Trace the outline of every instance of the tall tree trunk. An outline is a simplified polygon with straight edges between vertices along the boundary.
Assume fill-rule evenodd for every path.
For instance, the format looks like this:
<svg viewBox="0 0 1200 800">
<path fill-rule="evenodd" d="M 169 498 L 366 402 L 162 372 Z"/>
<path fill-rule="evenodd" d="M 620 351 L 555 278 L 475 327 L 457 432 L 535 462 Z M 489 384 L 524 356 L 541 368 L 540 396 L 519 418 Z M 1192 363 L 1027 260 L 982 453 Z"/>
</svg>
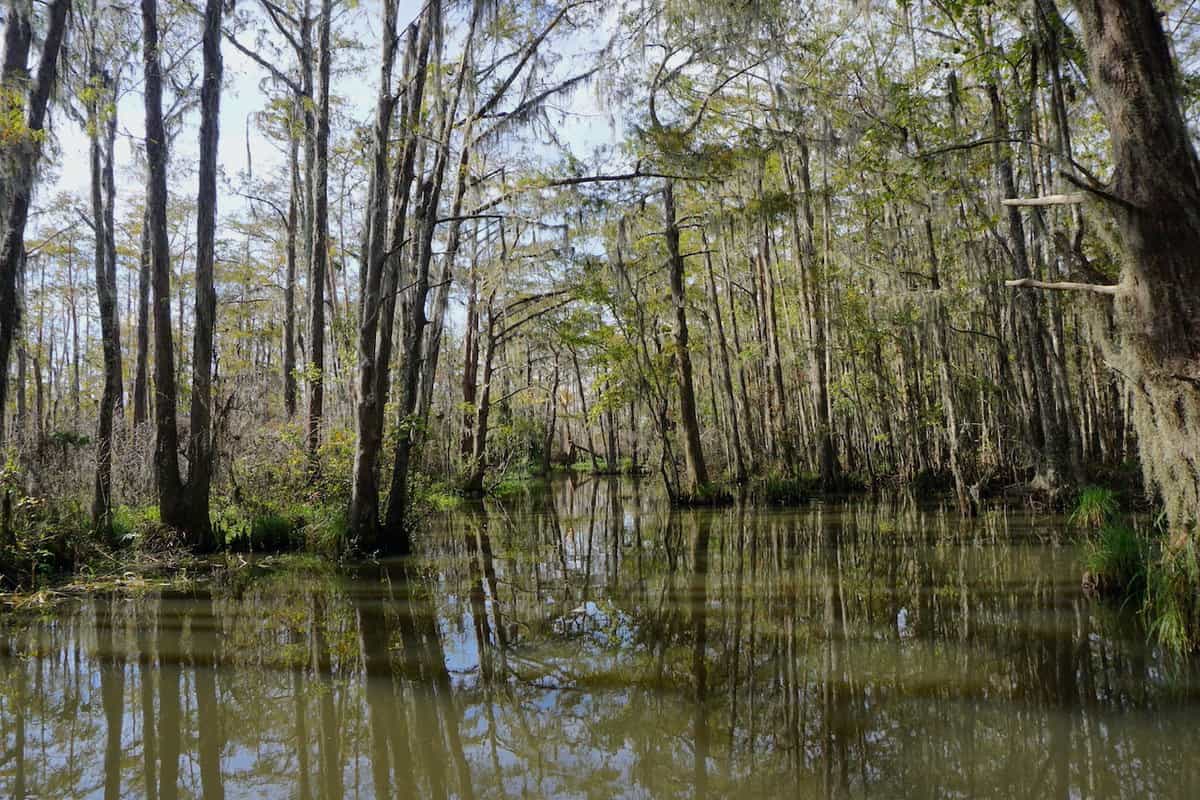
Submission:
<svg viewBox="0 0 1200 800">
<path fill-rule="evenodd" d="M 667 179 L 664 189 L 664 209 L 671 297 L 674 308 L 675 332 L 675 361 L 679 386 L 680 420 L 683 431 L 685 463 L 690 483 L 689 492 L 698 493 L 707 486 L 709 479 L 701 442 L 689 342 L 684 285 L 684 259 L 680 249 L 680 234 L 676 213 L 673 179 Z"/>
<path fill-rule="evenodd" d="M 105 131 L 105 144 L 103 158 L 105 253 L 107 282 L 111 289 L 113 300 L 110 327 L 115 359 L 111 372 L 114 377 L 114 400 L 117 413 L 122 415 L 125 404 L 123 390 L 123 361 L 121 341 L 118 294 L 116 234 L 115 220 L 117 195 L 115 176 L 115 147 L 117 131 L 117 113 L 116 100 L 118 88 L 115 83 L 108 88 L 114 103 L 107 116 Z"/>
<path fill-rule="evenodd" d="M 810 385 L 812 390 L 818 466 L 823 489 L 832 489 L 838 481 L 838 466 L 831 421 L 826 364 L 828 353 L 824 313 L 824 277 L 818 270 L 814 237 L 815 217 L 813 209 L 809 145 L 806 137 L 801 136 L 799 143 L 798 188 L 789 160 L 785 160 L 785 172 L 790 192 L 796 195 L 799 187 L 800 210 L 793 211 L 792 220 L 793 240 L 799 262 L 802 297 L 809 343 L 808 356 Z"/>
<path fill-rule="evenodd" d="M 1033 409 L 1032 427 L 1034 435 L 1033 445 L 1040 450 L 1053 482 L 1062 480 L 1066 466 L 1066 438 L 1058 422 L 1053 396 L 1044 337 L 1041 325 L 1040 300 L 1033 289 L 1019 289 L 1014 300 L 1024 339 L 1021 362 Z M 1017 197 L 1010 147 L 1004 143 L 1009 137 L 1007 118 L 996 84 L 988 84 L 988 92 L 991 102 L 997 179 L 1003 196 L 1007 198 Z M 1008 231 L 1008 246 L 1014 276 L 1019 279 L 1032 277 L 1021 210 L 1010 206 L 1006 211 Z"/>
<path fill-rule="evenodd" d="M 1171 529 L 1178 539 L 1194 533 L 1200 502 L 1200 261 L 1200 165 L 1181 108 L 1177 73 L 1158 10 L 1152 0 L 1074 0 L 1082 24 L 1094 94 L 1109 124 L 1114 168 L 1110 190 L 1115 200 L 1109 201 L 1125 252 L 1120 293 L 1115 299 L 1119 350 L 1111 355 L 1133 390 L 1134 415 L 1146 477 L 1164 498 Z"/>
<path fill-rule="evenodd" d="M 93 529 L 105 537 L 110 535 L 113 503 L 111 482 L 113 421 L 115 409 L 121 394 L 117 289 L 114 270 L 109 266 L 109 243 L 114 236 L 109 228 L 112 194 L 106 208 L 103 188 L 111 174 L 106 168 L 100 138 L 102 102 L 94 101 L 89 110 L 91 193 L 94 239 L 94 270 L 102 340 L 104 383 L 98 413 L 95 474 L 92 511 Z M 90 55 L 93 80 L 102 85 L 107 82 L 101 75 L 94 44 Z"/>
<path fill-rule="evenodd" d="M 387 264 L 388 158 L 390 131 L 395 102 L 391 82 L 397 44 L 396 27 L 397 10 L 395 0 L 384 0 L 382 15 L 382 55 L 373 139 L 367 229 L 365 254 L 365 277 L 362 290 L 358 345 L 358 393 L 356 413 L 356 443 L 349 526 L 357 534 L 374 531 L 378 525 L 378 454 L 382 442 L 381 409 L 384 400 L 381 396 L 377 370 L 388 366 L 377 361 L 379 331 L 383 306 L 381 291 L 384 270 Z"/>
<path fill-rule="evenodd" d="M 134 412 L 133 422 L 135 427 L 144 423 L 148 420 L 149 408 L 148 381 L 150 294 L 152 263 L 152 253 L 150 233 L 150 217 L 148 207 L 143 215 L 138 277 L 138 289 L 136 335 L 136 356 L 135 377 L 133 394 Z"/>
<path fill-rule="evenodd" d="M 24 254 L 24 236 L 29 214 L 37 166 L 42 154 L 41 136 L 52 89 L 56 81 L 58 56 L 65 34 L 68 0 L 52 0 L 47 12 L 49 22 L 44 40 L 36 78 L 30 87 L 24 110 L 25 125 L 28 134 L 12 145 L 13 150 L 5 156 L 12 171 L 5 175 L 6 208 L 0 209 L 5 215 L 0 230 L 4 238 L 0 242 L 0 451 L 5 446 L 5 437 L 9 360 L 20 318 L 21 304 L 17 292 L 17 280 Z M 10 3 L 5 36 L 6 53 L 3 71 L 0 75 L 0 90 L 15 89 L 22 84 L 27 74 L 25 65 L 30 41 L 30 23 L 27 6 L 17 0 Z"/>
<path fill-rule="evenodd" d="M 309 331 L 307 443 L 310 475 L 315 475 L 318 467 L 318 454 L 324 410 L 325 314 L 325 289 L 329 242 L 328 201 L 328 158 L 330 131 L 329 108 L 330 104 L 332 0 L 322 0 L 318 34 L 318 54 L 315 147 L 309 173 L 311 181 L 313 233 L 309 264 Z"/>
<path fill-rule="evenodd" d="M 728 347 L 724 326 L 722 308 L 717 290 L 711 254 L 705 253 L 709 292 L 718 336 L 719 361 L 721 365 L 721 385 L 728 410 L 734 460 L 735 480 L 739 485 L 747 481 L 747 472 L 738 416 L 738 408 L 735 396 L 729 360 Z M 704 240 L 705 250 L 709 249 L 706 237 Z"/>
<path fill-rule="evenodd" d="M 177 399 L 174 348 L 171 323 L 170 256 L 167 222 L 167 147 L 162 112 L 162 87 L 157 10 L 157 0 L 141 0 L 143 27 L 144 92 L 148 182 L 146 199 L 151 246 L 154 331 L 155 415 L 156 434 L 155 453 L 155 469 L 160 518 L 167 525 L 184 529 L 188 521 L 184 488 L 180 477 L 176 412 Z"/>
<path fill-rule="evenodd" d="M 397 552 L 409 552 L 411 544 L 406 522 L 410 501 L 410 474 L 414 452 L 421 442 L 421 431 L 413 422 L 421 416 L 417 413 L 421 403 L 421 382 L 431 366 L 425 340 L 432 321 L 436 330 L 441 321 L 428 318 L 426 312 L 430 288 L 430 268 L 433 252 L 433 238 L 438 222 L 440 200 L 450 153 L 450 143 L 467 73 L 472 63 L 470 53 L 481 12 L 481 4 L 474 3 L 463 47 L 464 56 L 456 77 L 451 99 L 443 104 L 441 129 L 433 165 L 423 184 L 419 203 L 415 214 L 417 226 L 414 272 L 410 288 L 404 297 L 404 356 L 398 387 L 398 415 L 400 427 L 394 452 L 393 467 L 385 524 L 388 535 L 388 548 Z M 440 20 L 441 6 L 439 0 L 433 0 L 429 5 L 431 19 Z M 443 278 L 449 280 L 452 265 L 447 262 Z M 434 314 L 444 313 L 445 304 L 438 304 Z M 460 187 L 463 182 L 460 164 Z M 462 146 L 468 147 L 469 137 Z M 466 136 L 471 136 L 468 124 Z"/>
<path fill-rule="evenodd" d="M 218 202 L 216 187 L 221 86 L 223 75 L 221 47 L 222 0 L 206 0 L 202 43 L 203 55 L 203 79 L 201 93 L 199 184 L 197 200 L 197 248 L 195 282 L 195 320 L 188 456 L 189 460 L 188 486 L 190 519 L 189 542 L 194 549 L 204 552 L 214 549 L 216 544 L 209 514 L 213 461 L 212 420 L 211 414 L 216 300 L 214 268 L 217 206 Z"/>
<path fill-rule="evenodd" d="M 302 201 L 302 191 L 299 164 L 299 141 L 295 133 L 289 133 L 289 180 L 290 184 L 286 240 L 286 269 L 284 291 L 284 335 L 283 358 L 284 404 L 288 419 L 294 418 L 297 410 L 296 351 L 296 300 L 297 246 L 299 207 Z"/>
</svg>

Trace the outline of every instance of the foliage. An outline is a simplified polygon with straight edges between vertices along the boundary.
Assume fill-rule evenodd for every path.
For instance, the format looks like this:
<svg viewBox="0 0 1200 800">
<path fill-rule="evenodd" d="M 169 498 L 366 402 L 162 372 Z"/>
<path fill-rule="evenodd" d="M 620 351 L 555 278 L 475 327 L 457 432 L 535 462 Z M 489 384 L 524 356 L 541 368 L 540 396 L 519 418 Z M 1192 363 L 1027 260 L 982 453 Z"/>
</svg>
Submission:
<svg viewBox="0 0 1200 800">
<path fill-rule="evenodd" d="M 1119 506 L 1115 492 L 1108 488 L 1093 486 L 1087 486 L 1081 490 L 1074 510 L 1070 514 L 1069 521 L 1075 526 L 1095 529 L 1099 529 L 1112 520 L 1119 510 Z"/>
<path fill-rule="evenodd" d="M 1139 598 L 1145 588 L 1148 568 L 1152 551 L 1148 540 L 1129 526 L 1118 522 L 1107 522 L 1085 545 L 1084 564 L 1088 574 L 1095 583 L 1096 588 L 1123 598 Z"/>
<path fill-rule="evenodd" d="M 694 491 L 683 492 L 675 500 L 675 505 L 684 508 L 719 507 L 733 504 L 735 497 L 734 489 L 728 483 L 721 481 L 711 481 L 697 487 Z"/>
<path fill-rule="evenodd" d="M 1200 597 L 1196 588 L 1200 583 L 1200 560 L 1194 539 L 1188 538 L 1181 546 L 1167 551 L 1147 570 L 1147 585 L 1143 613 L 1152 636 L 1167 649 L 1180 653 L 1194 652 L 1200 644 Z"/>
<path fill-rule="evenodd" d="M 753 496 L 770 505 L 777 506 L 787 506 L 798 505 L 808 501 L 820 491 L 820 479 L 818 475 L 808 474 L 801 474 L 793 476 L 775 472 L 756 480 L 752 488 Z"/>
</svg>

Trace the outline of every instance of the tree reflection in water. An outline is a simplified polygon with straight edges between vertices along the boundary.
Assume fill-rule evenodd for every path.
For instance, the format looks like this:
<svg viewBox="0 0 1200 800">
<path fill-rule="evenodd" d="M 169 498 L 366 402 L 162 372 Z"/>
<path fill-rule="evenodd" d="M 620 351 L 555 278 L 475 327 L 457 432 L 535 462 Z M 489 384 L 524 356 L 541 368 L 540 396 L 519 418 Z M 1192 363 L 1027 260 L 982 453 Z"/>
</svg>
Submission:
<svg viewBox="0 0 1200 800">
<path fill-rule="evenodd" d="M 1191 755 L 1200 740 L 1200 684 L 1191 666 L 1165 661 L 1125 619 L 1087 601 L 1078 591 L 1078 553 L 1058 539 L 1056 521 L 995 512 L 966 529 L 955 517 L 905 506 L 836 504 L 785 512 L 742 508 L 671 513 L 651 487 L 615 480 L 557 481 L 550 490 L 466 507 L 434 518 L 417 560 L 359 565 L 344 572 L 306 560 L 284 569 L 248 568 L 196 588 L 101 596 L 58 606 L 40 617 L 8 617 L 0 633 L 0 796 L 11 797 L 370 797 L 629 796 L 633 797 L 816 796 L 1200 796 L 1200 771 Z"/>
</svg>

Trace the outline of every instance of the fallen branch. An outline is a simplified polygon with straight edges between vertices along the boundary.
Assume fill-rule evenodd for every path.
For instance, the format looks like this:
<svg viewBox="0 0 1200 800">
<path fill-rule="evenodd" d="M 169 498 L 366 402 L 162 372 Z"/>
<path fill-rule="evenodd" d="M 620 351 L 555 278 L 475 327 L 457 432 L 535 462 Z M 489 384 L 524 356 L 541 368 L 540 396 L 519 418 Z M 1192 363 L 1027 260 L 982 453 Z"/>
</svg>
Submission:
<svg viewBox="0 0 1200 800">
<path fill-rule="evenodd" d="M 1033 207 L 1063 205 L 1075 205 L 1082 204 L 1085 199 L 1085 194 L 1061 194 L 1032 198 L 1020 198 L 1002 199 L 1002 205 L 1012 207 Z"/>
<path fill-rule="evenodd" d="M 1045 282 L 1026 278 L 1024 279 L 1010 280 L 1005 282 L 1006 286 L 1012 288 L 1032 288 L 1056 291 L 1080 291 L 1112 296 L 1120 294 L 1123 290 L 1122 285 L 1104 285 L 1069 282 Z"/>
</svg>

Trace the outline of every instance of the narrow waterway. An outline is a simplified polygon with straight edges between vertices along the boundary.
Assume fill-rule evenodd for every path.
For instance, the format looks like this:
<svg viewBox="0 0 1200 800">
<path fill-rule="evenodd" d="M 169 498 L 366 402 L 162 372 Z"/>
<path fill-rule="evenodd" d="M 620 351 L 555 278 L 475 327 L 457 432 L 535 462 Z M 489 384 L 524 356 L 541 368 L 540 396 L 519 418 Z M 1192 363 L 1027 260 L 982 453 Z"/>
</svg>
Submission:
<svg viewBox="0 0 1200 800">
<path fill-rule="evenodd" d="M 671 513 L 652 484 L 603 479 L 562 480 L 517 498 L 468 505 L 429 519 L 416 560 L 339 569 L 308 559 L 285 568 L 249 566 L 184 589 L 148 588 L 54 605 L 41 615 L 0 619 L 0 797 L 294 798 L 445 797 L 1193 797 L 1200 796 L 1200 680 L 1194 667 L 1156 652 L 1130 618 L 1081 594 L 1079 554 L 1060 519 L 994 510 L 972 524 L 935 508 L 857 501 L 783 511 L 743 508 Z"/>
</svg>

